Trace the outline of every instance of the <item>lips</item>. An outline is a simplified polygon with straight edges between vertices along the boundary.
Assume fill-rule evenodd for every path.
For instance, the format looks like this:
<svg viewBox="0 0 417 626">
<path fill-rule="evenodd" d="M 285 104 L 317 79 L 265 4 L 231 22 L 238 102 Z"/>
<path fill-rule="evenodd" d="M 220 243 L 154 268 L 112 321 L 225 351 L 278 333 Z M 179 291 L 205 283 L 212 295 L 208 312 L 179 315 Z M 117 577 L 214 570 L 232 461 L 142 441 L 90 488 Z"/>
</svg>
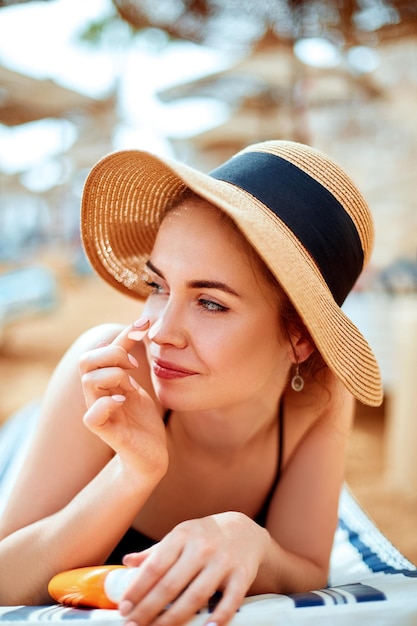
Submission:
<svg viewBox="0 0 417 626">
<path fill-rule="evenodd" d="M 158 359 L 154 359 L 152 364 L 152 368 L 155 375 L 159 378 L 167 380 L 170 380 L 188 377 L 196 374 L 196 372 L 187 369 L 177 364 L 162 360 Z"/>
</svg>

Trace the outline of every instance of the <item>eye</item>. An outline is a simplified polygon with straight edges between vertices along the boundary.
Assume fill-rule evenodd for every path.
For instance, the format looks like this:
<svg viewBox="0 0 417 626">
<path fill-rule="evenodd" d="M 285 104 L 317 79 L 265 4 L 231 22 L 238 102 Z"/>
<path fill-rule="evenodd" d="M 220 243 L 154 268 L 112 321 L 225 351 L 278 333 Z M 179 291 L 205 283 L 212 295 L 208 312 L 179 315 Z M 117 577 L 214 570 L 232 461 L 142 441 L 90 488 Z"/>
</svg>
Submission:
<svg viewBox="0 0 417 626">
<path fill-rule="evenodd" d="M 158 283 L 154 280 L 147 274 L 144 274 L 142 277 L 143 282 L 148 286 L 151 292 L 156 294 L 158 293 L 162 293 L 163 289 L 162 285 Z"/>
<path fill-rule="evenodd" d="M 225 312 L 229 310 L 228 307 L 222 305 L 214 301 L 208 299 L 202 298 L 201 297 L 198 301 L 201 307 L 210 312 Z"/>
</svg>

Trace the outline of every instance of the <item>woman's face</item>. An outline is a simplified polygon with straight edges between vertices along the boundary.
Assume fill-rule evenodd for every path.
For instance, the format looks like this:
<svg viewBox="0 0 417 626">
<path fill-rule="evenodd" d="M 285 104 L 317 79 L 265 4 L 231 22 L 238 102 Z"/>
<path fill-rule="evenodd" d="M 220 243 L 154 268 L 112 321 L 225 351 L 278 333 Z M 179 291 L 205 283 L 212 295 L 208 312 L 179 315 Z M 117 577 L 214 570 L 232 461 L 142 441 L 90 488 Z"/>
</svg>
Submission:
<svg viewBox="0 0 417 626">
<path fill-rule="evenodd" d="M 229 408 L 243 404 L 248 409 L 248 403 L 267 403 L 271 399 L 277 399 L 285 384 L 291 362 L 291 345 L 284 332 L 280 330 L 278 298 L 273 287 L 268 284 L 239 236 L 210 204 L 200 199 L 188 200 L 166 216 L 161 226 L 149 261 L 146 279 L 152 290 L 146 302 L 144 312 L 150 319 L 151 327 L 145 341 L 153 383 L 157 397 L 164 406 L 176 410 L 205 410 Z"/>
</svg>

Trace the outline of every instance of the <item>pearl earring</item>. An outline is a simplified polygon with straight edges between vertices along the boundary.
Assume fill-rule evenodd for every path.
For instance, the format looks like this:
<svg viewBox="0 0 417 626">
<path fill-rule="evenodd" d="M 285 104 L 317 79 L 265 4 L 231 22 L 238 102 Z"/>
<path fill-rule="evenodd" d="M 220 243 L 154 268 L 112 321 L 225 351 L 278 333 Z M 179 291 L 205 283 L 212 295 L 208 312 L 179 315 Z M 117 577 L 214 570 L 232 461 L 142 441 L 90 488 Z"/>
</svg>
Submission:
<svg viewBox="0 0 417 626">
<path fill-rule="evenodd" d="M 295 373 L 291 381 L 291 386 L 294 391 L 299 392 L 304 388 L 304 380 L 302 376 L 300 375 L 299 370 L 299 364 L 297 361 Z"/>
</svg>

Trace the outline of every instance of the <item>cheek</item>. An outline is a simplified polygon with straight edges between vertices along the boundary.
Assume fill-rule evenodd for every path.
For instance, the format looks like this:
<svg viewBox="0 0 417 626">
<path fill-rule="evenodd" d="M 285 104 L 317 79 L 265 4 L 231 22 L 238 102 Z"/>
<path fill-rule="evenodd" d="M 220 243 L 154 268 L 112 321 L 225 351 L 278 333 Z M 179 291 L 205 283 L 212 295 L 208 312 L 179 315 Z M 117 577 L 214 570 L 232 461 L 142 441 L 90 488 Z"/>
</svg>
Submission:
<svg viewBox="0 0 417 626">
<path fill-rule="evenodd" d="M 256 371 L 263 374 L 272 369 L 279 368 L 285 353 L 285 347 L 278 334 L 272 331 L 273 325 L 269 325 L 262 317 L 262 323 L 257 320 L 251 324 L 246 324 L 223 332 L 200 338 L 200 346 L 204 345 L 204 352 L 207 358 L 215 368 L 222 368 L 230 372 L 248 370 L 253 376 Z"/>
<path fill-rule="evenodd" d="M 282 335 L 277 327 L 276 316 L 263 315 L 252 326 L 247 333 L 242 333 L 238 343 L 240 344 L 237 350 L 240 354 L 240 358 L 251 364 L 254 371 L 264 368 L 268 370 L 275 368 L 280 369 L 287 359 L 288 347 L 288 343 Z"/>
<path fill-rule="evenodd" d="M 145 302 L 143 309 L 142 314 L 150 319 L 151 325 L 160 317 L 165 305 L 165 301 L 161 296 L 160 298 L 153 296 L 148 298 Z"/>
</svg>

